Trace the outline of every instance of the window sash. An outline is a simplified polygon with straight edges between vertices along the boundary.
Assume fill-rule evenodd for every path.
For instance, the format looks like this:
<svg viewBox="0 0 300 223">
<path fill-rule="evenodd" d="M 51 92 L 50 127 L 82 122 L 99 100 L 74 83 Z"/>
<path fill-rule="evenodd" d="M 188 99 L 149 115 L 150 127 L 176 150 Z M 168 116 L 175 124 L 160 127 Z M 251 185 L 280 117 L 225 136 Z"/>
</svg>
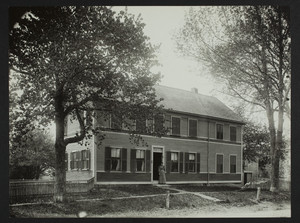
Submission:
<svg viewBox="0 0 300 223">
<path fill-rule="evenodd" d="M 217 124 L 217 139 L 223 139 L 223 125 L 219 124 Z"/>
<path fill-rule="evenodd" d="M 178 156 L 178 152 L 171 152 L 171 172 L 179 172 L 179 167 Z"/>
<path fill-rule="evenodd" d="M 230 173 L 236 173 L 236 156 L 230 156 Z"/>
<path fill-rule="evenodd" d="M 136 131 L 142 133 L 146 132 L 146 119 L 142 119 L 141 121 L 141 119 L 137 119 L 136 122 Z"/>
<path fill-rule="evenodd" d="M 223 155 L 217 155 L 217 171 L 215 172 L 219 173 L 223 173 Z"/>
<path fill-rule="evenodd" d="M 159 132 L 163 130 L 163 116 L 161 115 L 159 115 L 155 117 L 154 120 L 154 128 L 155 132 Z"/>
<path fill-rule="evenodd" d="M 189 120 L 189 136 L 194 137 L 198 136 L 197 135 L 197 120 Z"/>
<path fill-rule="evenodd" d="M 180 118 L 176 117 L 172 117 L 172 134 L 175 135 L 180 135 Z"/>
<path fill-rule="evenodd" d="M 236 141 L 237 137 L 236 139 L 237 132 L 236 127 L 231 126 L 230 129 L 230 141 Z"/>
</svg>

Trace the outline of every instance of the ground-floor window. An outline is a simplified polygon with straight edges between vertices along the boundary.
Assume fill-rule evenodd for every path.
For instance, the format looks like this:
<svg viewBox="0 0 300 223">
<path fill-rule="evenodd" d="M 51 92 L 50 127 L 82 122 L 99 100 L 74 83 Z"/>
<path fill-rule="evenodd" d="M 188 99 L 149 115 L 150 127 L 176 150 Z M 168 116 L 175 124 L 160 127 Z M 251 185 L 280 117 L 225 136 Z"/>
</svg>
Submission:
<svg viewBox="0 0 300 223">
<path fill-rule="evenodd" d="M 236 173 L 236 155 L 231 155 L 230 158 L 230 173 Z"/>
<path fill-rule="evenodd" d="M 189 156 L 188 163 L 189 161 L 188 166 L 188 172 L 193 172 L 197 171 L 195 169 L 196 160 L 195 159 L 195 154 L 193 153 L 189 153 Z"/>
<path fill-rule="evenodd" d="M 145 150 L 141 150 L 137 149 L 136 152 L 136 171 L 141 172 L 145 171 Z"/>
<path fill-rule="evenodd" d="M 105 170 L 108 171 L 126 171 L 127 169 L 127 149 L 125 148 L 118 148 L 106 147 L 105 150 Z"/>
<path fill-rule="evenodd" d="M 121 169 L 121 155 L 120 157 L 121 151 L 120 153 L 121 149 L 119 148 L 112 148 L 111 151 L 111 166 L 110 170 L 116 171 L 120 171 Z"/>
<path fill-rule="evenodd" d="M 71 170 L 76 169 L 90 169 L 90 150 L 78 150 L 80 151 L 71 152 L 70 157 L 70 168 Z M 69 160 L 65 160 L 66 164 L 68 161 Z"/>
<path fill-rule="evenodd" d="M 216 157 L 217 155 L 216 160 L 216 173 L 223 173 L 223 155 L 221 154 L 217 154 Z"/>
<path fill-rule="evenodd" d="M 178 166 L 179 162 L 178 161 L 178 152 L 171 152 L 171 172 L 178 172 L 178 168 L 179 170 Z"/>
</svg>

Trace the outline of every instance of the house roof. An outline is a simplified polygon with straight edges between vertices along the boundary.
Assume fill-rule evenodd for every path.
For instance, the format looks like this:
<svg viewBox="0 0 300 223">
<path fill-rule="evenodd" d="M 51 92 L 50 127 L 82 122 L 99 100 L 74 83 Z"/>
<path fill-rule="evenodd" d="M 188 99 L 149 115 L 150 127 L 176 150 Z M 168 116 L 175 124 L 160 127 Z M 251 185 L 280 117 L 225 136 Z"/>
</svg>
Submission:
<svg viewBox="0 0 300 223">
<path fill-rule="evenodd" d="M 212 118 L 222 119 L 235 122 L 244 123 L 242 119 L 235 113 L 218 99 L 214 97 L 179 89 L 174 88 L 160 85 L 156 85 L 155 88 L 157 97 L 165 99 L 160 103 L 167 109 L 171 109 L 178 112 L 182 112 Z"/>
</svg>

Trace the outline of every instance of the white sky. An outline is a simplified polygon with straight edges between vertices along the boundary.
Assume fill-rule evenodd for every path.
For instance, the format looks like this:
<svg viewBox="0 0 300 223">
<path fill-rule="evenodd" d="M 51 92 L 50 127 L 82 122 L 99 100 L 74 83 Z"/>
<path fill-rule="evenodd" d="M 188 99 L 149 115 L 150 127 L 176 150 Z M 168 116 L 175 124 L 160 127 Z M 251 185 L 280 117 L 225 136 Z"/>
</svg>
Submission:
<svg viewBox="0 0 300 223">
<path fill-rule="evenodd" d="M 192 61 L 182 57 L 176 51 L 175 41 L 173 39 L 173 33 L 184 25 L 184 12 L 190 7 L 184 6 L 128 6 L 128 12 L 136 15 L 141 14 L 141 17 L 146 25 L 144 29 L 145 34 L 150 37 L 150 41 L 154 44 L 161 44 L 158 54 L 158 59 L 162 66 L 158 69 L 163 76 L 160 84 L 163 85 L 173 87 L 190 91 L 194 87 L 198 88 L 199 93 L 211 95 L 214 88 L 212 82 L 207 75 L 205 76 L 197 71 L 197 67 L 199 70 L 199 65 Z M 124 7 L 113 7 L 113 9 L 117 11 L 126 9 Z"/>
</svg>

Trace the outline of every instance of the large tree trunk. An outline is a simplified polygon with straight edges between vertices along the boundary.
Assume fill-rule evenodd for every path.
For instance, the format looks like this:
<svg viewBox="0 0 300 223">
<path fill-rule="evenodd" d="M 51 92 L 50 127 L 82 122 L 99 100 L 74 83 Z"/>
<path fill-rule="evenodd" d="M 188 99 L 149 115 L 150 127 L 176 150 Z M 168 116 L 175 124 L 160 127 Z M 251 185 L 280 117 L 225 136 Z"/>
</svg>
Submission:
<svg viewBox="0 0 300 223">
<path fill-rule="evenodd" d="M 274 118 L 274 113 L 272 109 L 271 107 L 267 108 L 267 113 L 269 126 L 270 138 L 270 152 L 271 164 L 270 183 L 271 181 L 270 190 L 271 192 L 275 192 L 278 191 L 278 186 L 279 166 L 279 158 L 277 150 L 277 141 Z"/>
<path fill-rule="evenodd" d="M 55 117 L 56 131 L 55 152 L 55 158 L 56 156 L 55 165 L 55 175 L 54 196 L 54 202 L 63 202 L 65 197 L 66 189 L 66 182 L 65 161 L 65 154 L 66 146 L 64 142 L 64 112 L 62 103 L 62 99 L 59 95 L 55 100 L 55 112 L 56 110 Z"/>
</svg>

